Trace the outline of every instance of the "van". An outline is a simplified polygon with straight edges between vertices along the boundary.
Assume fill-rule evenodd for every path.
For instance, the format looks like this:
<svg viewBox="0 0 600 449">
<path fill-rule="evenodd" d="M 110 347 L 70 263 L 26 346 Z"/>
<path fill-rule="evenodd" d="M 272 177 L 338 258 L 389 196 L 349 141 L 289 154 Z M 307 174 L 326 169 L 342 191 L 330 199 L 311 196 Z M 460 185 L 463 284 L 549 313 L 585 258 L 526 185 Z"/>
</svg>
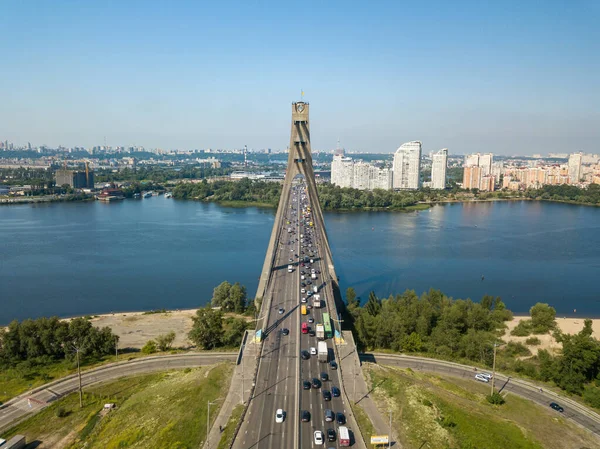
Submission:
<svg viewBox="0 0 600 449">
<path fill-rule="evenodd" d="M 326 409 L 325 412 L 325 421 L 328 422 L 333 422 L 335 418 L 335 416 L 332 410 L 330 409 Z"/>
</svg>

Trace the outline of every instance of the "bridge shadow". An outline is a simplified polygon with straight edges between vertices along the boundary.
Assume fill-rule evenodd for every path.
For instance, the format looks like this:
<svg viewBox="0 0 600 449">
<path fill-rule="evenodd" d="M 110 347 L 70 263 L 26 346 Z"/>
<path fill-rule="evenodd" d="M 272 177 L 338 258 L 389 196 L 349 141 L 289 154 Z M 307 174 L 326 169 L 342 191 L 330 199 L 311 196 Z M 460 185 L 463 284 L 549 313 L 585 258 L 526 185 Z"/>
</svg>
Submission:
<svg viewBox="0 0 600 449">
<path fill-rule="evenodd" d="M 379 387 L 384 383 L 386 382 L 386 379 L 384 379 L 376 385 L 375 385 L 364 395 L 357 401 L 356 402 L 355 404 L 359 404 L 362 400 L 368 397 L 375 389 Z"/>
<path fill-rule="evenodd" d="M 266 393 L 270 390 L 277 386 L 278 384 L 286 381 L 291 376 L 285 376 L 287 377 L 283 378 L 280 380 L 271 385 L 270 385 L 260 392 L 254 395 L 253 395 L 251 399 L 253 400 L 262 395 Z"/>
<path fill-rule="evenodd" d="M 262 437 L 254 444 L 248 447 L 248 449 L 255 448 L 253 447 L 258 447 L 260 442 L 265 439 L 272 435 L 270 431 L 269 433 Z"/>
<path fill-rule="evenodd" d="M 300 263 L 311 263 L 309 262 L 305 262 L 302 260 L 298 260 L 296 261 L 290 262 L 286 264 L 275 266 L 272 269 L 273 272 L 276 271 L 283 269 L 287 269 L 288 265 L 292 265 L 297 269 L 307 268 L 306 267 L 302 267 L 301 268 Z M 313 257 L 313 263 L 317 263 L 315 262 L 320 261 L 323 259 L 320 257 Z"/>
<path fill-rule="evenodd" d="M 267 338 L 271 333 L 274 330 L 299 307 L 298 303 L 291 309 L 287 312 L 281 315 L 281 317 L 276 320 L 272 325 L 266 328 L 264 332 L 265 338 Z"/>
</svg>

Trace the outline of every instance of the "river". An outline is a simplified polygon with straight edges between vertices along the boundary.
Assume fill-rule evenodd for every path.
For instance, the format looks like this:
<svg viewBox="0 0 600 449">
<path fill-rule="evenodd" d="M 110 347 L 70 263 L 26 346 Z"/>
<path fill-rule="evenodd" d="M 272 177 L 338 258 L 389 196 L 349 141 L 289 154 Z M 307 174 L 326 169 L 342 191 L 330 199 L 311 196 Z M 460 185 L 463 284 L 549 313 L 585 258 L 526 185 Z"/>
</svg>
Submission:
<svg viewBox="0 0 600 449">
<path fill-rule="evenodd" d="M 61 203 L 1 207 L 0 212 L 0 322 L 51 315 L 67 316 L 137 310 L 189 308 L 201 306 L 210 300 L 214 286 L 226 279 L 247 285 L 249 295 L 254 295 L 274 219 L 275 210 L 255 208 L 229 208 L 211 204 L 154 197 L 149 199 L 124 201 L 120 203 Z M 391 212 L 325 213 L 325 220 L 342 291 L 352 285 L 365 300 L 371 289 L 381 296 L 413 289 L 420 293 L 431 288 L 439 289 L 452 297 L 479 300 L 485 294 L 500 296 L 514 313 L 526 313 L 535 302 L 547 302 L 556 308 L 559 316 L 600 316 L 600 293 L 597 287 L 600 271 L 600 209 L 566 204 L 518 201 L 438 205 L 426 211 L 406 213 Z"/>
</svg>

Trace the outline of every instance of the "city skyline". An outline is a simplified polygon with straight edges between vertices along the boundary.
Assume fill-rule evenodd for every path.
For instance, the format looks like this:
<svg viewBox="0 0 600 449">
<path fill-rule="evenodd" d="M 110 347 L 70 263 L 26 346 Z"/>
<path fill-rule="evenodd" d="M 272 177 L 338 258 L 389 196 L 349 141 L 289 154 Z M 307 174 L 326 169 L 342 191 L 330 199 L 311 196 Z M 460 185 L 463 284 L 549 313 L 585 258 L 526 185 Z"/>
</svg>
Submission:
<svg viewBox="0 0 600 449">
<path fill-rule="evenodd" d="M 458 7 L 440 2 L 411 6 L 386 3 L 341 8 L 342 4 L 314 5 L 313 16 L 289 33 L 290 6 L 275 4 L 262 6 L 180 3 L 172 8 L 163 3 L 109 3 L 81 9 L 63 1 L 48 7 L 17 4 L 5 6 L 0 81 L 6 88 L 0 113 L 0 137 L 9 141 L 71 146 L 94 146 L 107 140 L 109 145 L 181 148 L 229 148 L 247 145 L 252 148 L 286 148 L 285 106 L 305 92 L 305 100 L 313 104 L 315 148 L 331 149 L 340 135 L 348 149 L 392 154 L 400 143 L 415 140 L 428 142 L 427 150 L 448 147 L 453 154 L 491 152 L 504 155 L 561 152 L 598 152 L 600 114 L 596 106 L 600 98 L 595 79 L 600 78 L 600 35 L 595 27 L 600 9 L 596 2 L 549 2 L 541 15 L 538 8 L 514 2 L 486 6 L 467 1 Z M 307 62 L 297 73 L 286 70 L 298 58 Z M 300 37 L 305 45 L 290 50 L 289 44 Z M 569 34 L 554 32 L 568 27 Z M 21 28 L 27 23 L 25 39 Z"/>
</svg>

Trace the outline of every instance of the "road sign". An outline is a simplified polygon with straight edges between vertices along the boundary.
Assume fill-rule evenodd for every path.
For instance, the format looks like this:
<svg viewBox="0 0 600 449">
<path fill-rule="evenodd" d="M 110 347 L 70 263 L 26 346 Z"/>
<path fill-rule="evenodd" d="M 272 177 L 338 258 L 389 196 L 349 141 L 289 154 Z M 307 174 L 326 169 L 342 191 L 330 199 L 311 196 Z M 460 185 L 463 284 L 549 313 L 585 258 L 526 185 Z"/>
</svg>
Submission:
<svg viewBox="0 0 600 449">
<path fill-rule="evenodd" d="M 371 444 L 387 444 L 389 443 L 389 439 L 388 435 L 382 435 L 384 436 L 379 435 L 381 436 L 371 436 Z"/>
</svg>

